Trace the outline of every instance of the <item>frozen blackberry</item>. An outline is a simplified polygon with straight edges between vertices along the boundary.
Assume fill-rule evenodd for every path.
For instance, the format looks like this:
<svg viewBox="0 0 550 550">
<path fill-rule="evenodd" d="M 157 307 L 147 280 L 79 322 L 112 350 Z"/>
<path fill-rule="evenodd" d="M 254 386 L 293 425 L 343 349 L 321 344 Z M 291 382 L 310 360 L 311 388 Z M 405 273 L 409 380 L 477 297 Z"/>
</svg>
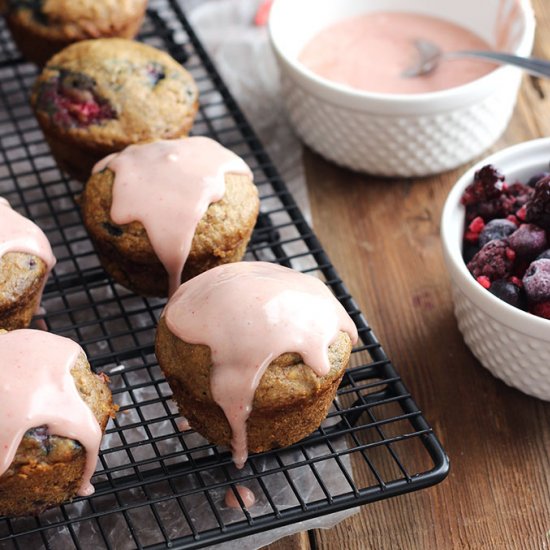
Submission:
<svg viewBox="0 0 550 550">
<path fill-rule="evenodd" d="M 545 230 L 550 230 L 550 175 L 538 181 L 535 187 L 534 193 L 531 199 L 526 204 L 526 221 L 540 226 Z"/>
<path fill-rule="evenodd" d="M 474 174 L 474 182 L 466 188 L 462 197 L 462 204 L 469 205 L 492 200 L 500 197 L 502 193 L 502 183 L 505 177 L 497 171 L 492 165 L 486 165 Z"/>
<path fill-rule="evenodd" d="M 498 218 L 489 221 L 482 230 L 479 236 L 479 244 L 481 248 L 490 241 L 493 240 L 501 240 L 515 232 L 517 228 L 516 224 L 505 218 Z"/>
<path fill-rule="evenodd" d="M 508 240 L 510 246 L 522 259 L 531 260 L 535 258 L 547 248 L 546 232 L 535 224 L 522 224 L 515 232 L 511 234 Z"/>
<path fill-rule="evenodd" d="M 503 279 L 500 279 L 493 282 L 488 290 L 498 298 L 515 307 L 523 308 L 525 302 L 522 289 L 518 286 L 507 280 Z"/>
<path fill-rule="evenodd" d="M 541 259 L 531 263 L 523 278 L 523 283 L 527 297 L 530 302 L 541 302 L 550 301 L 550 260 L 546 259 Z"/>
<path fill-rule="evenodd" d="M 468 269 L 476 279 L 481 276 L 487 277 L 491 282 L 500 279 L 504 279 L 511 275 L 513 265 L 513 261 L 509 256 L 508 252 L 509 248 L 507 240 L 494 240 L 487 243 L 472 259 L 467 265 Z"/>
</svg>

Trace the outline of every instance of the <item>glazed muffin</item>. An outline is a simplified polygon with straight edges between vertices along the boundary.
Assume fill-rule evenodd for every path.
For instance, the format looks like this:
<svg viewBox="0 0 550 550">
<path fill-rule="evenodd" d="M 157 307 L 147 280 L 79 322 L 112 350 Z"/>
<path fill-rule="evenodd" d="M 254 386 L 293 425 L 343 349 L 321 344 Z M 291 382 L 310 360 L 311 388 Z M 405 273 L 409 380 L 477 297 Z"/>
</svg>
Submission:
<svg viewBox="0 0 550 550">
<path fill-rule="evenodd" d="M 141 295 L 150 296 L 166 296 L 173 293 L 182 282 L 218 265 L 240 260 L 243 256 L 257 218 L 259 207 L 258 191 L 252 180 L 252 173 L 242 159 L 213 140 L 205 137 L 191 137 L 177 140 L 165 140 L 132 146 L 98 164 L 85 187 L 81 201 L 83 219 L 104 268 L 115 281 Z"/>
<path fill-rule="evenodd" d="M 54 157 L 61 168 L 77 179 L 86 182 L 95 163 L 107 155 L 121 150 L 130 144 L 158 139 L 171 139 L 186 136 L 191 128 L 198 106 L 198 90 L 192 76 L 168 54 L 144 44 L 117 38 L 79 41 L 52 57 L 35 83 L 31 97 L 31 103 Z"/>
<path fill-rule="evenodd" d="M 249 451 L 258 452 L 292 444 L 314 431 L 325 417 L 348 364 L 352 345 L 357 339 L 356 327 L 342 306 L 320 280 L 277 265 L 261 262 L 243 262 L 217 267 L 183 284 L 169 301 L 159 322 L 156 339 L 156 355 L 180 410 L 192 427 L 213 443 L 232 447 L 235 466 L 243 467 Z"/>
<path fill-rule="evenodd" d="M 48 239 L 38 226 L 28 219 L 11 209 L 8 202 L 0 197 L 0 328 L 10 330 L 27 327 L 30 323 L 33 316 L 39 308 L 44 286 L 51 270 L 56 263 Z"/>
<path fill-rule="evenodd" d="M 20 51 L 26 59 L 42 66 L 56 53 L 74 42 L 105 37 L 118 37 L 130 39 L 136 35 L 144 17 L 147 0 L 0 0 L 0 9 L 4 15 L 13 38 Z"/>
<path fill-rule="evenodd" d="M 101 438 L 109 417 L 113 416 L 115 411 L 106 377 L 92 372 L 82 349 L 72 340 L 42 331 L 24 329 L 0 334 L 0 355 L 2 359 L 3 381 L 0 385 L 0 441 L 5 452 L 0 456 L 0 515 L 16 516 L 37 514 L 50 507 L 71 499 L 77 495 L 88 495 L 94 492 L 89 480 L 94 471 Z M 75 438 L 67 437 L 67 433 L 76 434 Z M 34 395 L 41 395 L 38 401 Z"/>
</svg>

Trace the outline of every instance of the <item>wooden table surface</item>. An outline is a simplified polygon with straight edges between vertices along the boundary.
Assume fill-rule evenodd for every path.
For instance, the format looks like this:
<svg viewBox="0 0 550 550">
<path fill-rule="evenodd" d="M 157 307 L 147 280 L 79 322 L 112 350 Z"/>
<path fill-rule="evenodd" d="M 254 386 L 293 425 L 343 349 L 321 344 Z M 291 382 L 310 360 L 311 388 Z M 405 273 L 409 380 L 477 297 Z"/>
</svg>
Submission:
<svg viewBox="0 0 550 550">
<path fill-rule="evenodd" d="M 467 167 L 426 179 L 384 180 L 343 170 L 307 150 L 304 156 L 315 230 L 331 259 L 361 307 L 380 341 L 442 442 L 452 462 L 449 477 L 436 487 L 362 507 L 360 513 L 329 530 L 319 530 L 290 537 L 268 547 L 272 550 L 345 549 L 550 548 L 550 405 L 510 388 L 487 372 L 468 350 L 458 330 L 453 311 L 449 281 L 443 261 L 439 235 L 442 206 L 450 188 Z M 493 150 L 531 139 L 550 135 L 550 83 L 525 77 L 512 122 Z M 550 0 L 533 0 L 538 25 L 535 55 L 550 59 Z"/>
</svg>

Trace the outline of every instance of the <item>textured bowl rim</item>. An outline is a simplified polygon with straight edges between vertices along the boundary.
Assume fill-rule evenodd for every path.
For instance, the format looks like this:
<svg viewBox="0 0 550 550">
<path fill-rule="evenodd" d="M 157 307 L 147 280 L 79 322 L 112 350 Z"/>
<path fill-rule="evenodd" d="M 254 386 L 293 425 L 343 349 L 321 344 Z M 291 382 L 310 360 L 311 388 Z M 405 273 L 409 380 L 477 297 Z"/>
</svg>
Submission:
<svg viewBox="0 0 550 550">
<path fill-rule="evenodd" d="M 541 138 L 518 144 L 504 149 L 481 160 L 460 177 L 451 190 L 444 205 L 441 220 L 441 239 L 445 260 L 452 280 L 475 304 L 496 320 L 517 331 L 545 340 L 550 340 L 550 321 L 514 307 L 501 300 L 483 288 L 470 274 L 462 257 L 461 242 L 456 236 L 457 227 L 455 222 L 460 216 L 464 220 L 465 208 L 459 203 L 464 190 L 473 180 L 474 173 L 487 164 L 492 164 L 506 176 L 509 172 L 533 167 L 534 171 L 540 169 L 541 159 L 545 159 L 547 167 L 550 157 L 550 138 Z M 459 229 L 463 232 L 463 225 Z"/>
<path fill-rule="evenodd" d="M 278 17 L 282 17 L 279 13 L 284 0 L 274 0 L 268 22 L 268 30 L 271 43 L 278 56 L 287 63 L 298 74 L 303 78 L 326 92 L 340 96 L 342 100 L 379 102 L 393 105 L 405 103 L 416 106 L 451 103 L 471 94 L 475 94 L 482 88 L 494 89 L 504 74 L 519 70 L 509 66 L 498 67 L 482 77 L 462 85 L 447 89 L 428 93 L 408 94 L 401 94 L 379 93 L 364 91 L 331 81 L 318 75 L 306 67 L 296 59 L 285 55 L 278 42 L 275 22 Z M 534 43 L 535 27 L 535 19 L 530 0 L 519 0 L 522 15 L 524 22 L 524 31 L 513 54 L 526 56 L 530 54 Z M 287 0 L 290 7 L 292 2 Z"/>
</svg>

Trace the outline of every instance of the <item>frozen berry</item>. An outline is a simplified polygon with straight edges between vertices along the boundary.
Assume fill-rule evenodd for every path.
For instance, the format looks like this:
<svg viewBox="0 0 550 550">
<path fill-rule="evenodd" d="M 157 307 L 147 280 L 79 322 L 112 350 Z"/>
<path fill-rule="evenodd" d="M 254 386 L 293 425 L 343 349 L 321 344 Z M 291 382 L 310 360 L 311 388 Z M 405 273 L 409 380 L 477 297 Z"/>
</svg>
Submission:
<svg viewBox="0 0 550 550">
<path fill-rule="evenodd" d="M 550 230 L 550 175 L 538 181 L 535 188 L 533 196 L 526 204 L 526 221 L 537 225 L 546 230 Z"/>
<path fill-rule="evenodd" d="M 541 302 L 550 300 L 550 260 L 546 259 L 541 259 L 531 263 L 523 278 L 523 283 L 527 297 L 530 302 Z"/>
<path fill-rule="evenodd" d="M 526 184 L 532 188 L 534 188 L 538 182 L 539 181 L 544 178 L 550 176 L 550 172 L 540 172 L 531 177 Z"/>
<path fill-rule="evenodd" d="M 543 259 L 550 259 L 550 249 L 548 249 L 546 250 L 537 256 L 536 260 Z"/>
<path fill-rule="evenodd" d="M 486 276 L 491 282 L 499 279 L 503 279 L 511 275 L 513 263 L 508 257 L 506 251 L 509 243 L 505 240 L 494 240 L 487 243 L 472 259 L 467 265 L 468 268 L 476 279 L 480 276 Z"/>
<path fill-rule="evenodd" d="M 529 307 L 529 311 L 533 314 L 546 319 L 550 319 L 550 301 L 543 301 L 545 302 L 534 303 Z"/>
<path fill-rule="evenodd" d="M 462 204 L 467 205 L 474 204 L 495 199 L 501 196 L 502 192 L 502 183 L 505 179 L 492 165 L 486 165 L 475 173 L 473 182 L 466 188 L 462 197 Z"/>
<path fill-rule="evenodd" d="M 488 290 L 494 295 L 505 302 L 515 307 L 522 307 L 524 303 L 522 292 L 522 289 L 511 282 L 504 279 L 500 279 L 493 282 Z"/>
<path fill-rule="evenodd" d="M 529 260 L 533 259 L 547 248 L 546 232 L 544 230 L 533 224 L 523 224 L 509 236 L 509 242 L 510 246 L 521 258 Z"/>
<path fill-rule="evenodd" d="M 510 186 L 508 186 L 505 193 L 509 198 L 513 200 L 512 207 L 513 210 L 516 211 L 522 207 L 523 205 L 527 203 L 534 193 L 534 189 L 528 186 L 518 182 Z"/>
<path fill-rule="evenodd" d="M 489 241 L 497 239 L 502 239 L 512 234 L 518 228 L 515 224 L 507 219 L 496 218 L 487 223 L 481 232 L 479 238 L 479 244 L 481 247 L 488 243 Z"/>
</svg>

